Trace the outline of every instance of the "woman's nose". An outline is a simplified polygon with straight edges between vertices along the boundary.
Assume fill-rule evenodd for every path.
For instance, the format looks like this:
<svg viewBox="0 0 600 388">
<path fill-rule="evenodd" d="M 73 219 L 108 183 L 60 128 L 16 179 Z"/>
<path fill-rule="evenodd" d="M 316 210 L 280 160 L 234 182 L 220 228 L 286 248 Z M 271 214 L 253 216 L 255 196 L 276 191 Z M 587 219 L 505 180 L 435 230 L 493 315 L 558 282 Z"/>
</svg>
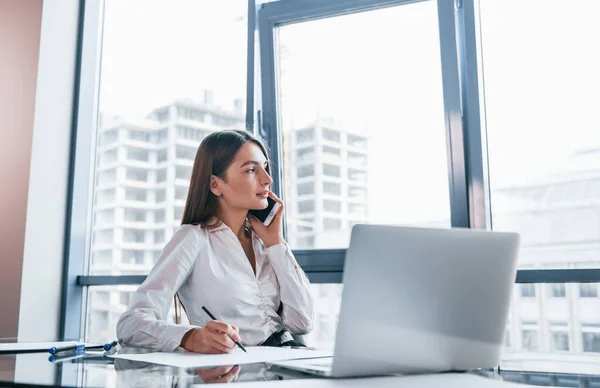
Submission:
<svg viewBox="0 0 600 388">
<path fill-rule="evenodd" d="M 262 181 L 261 183 L 266 186 L 270 186 L 273 182 L 273 180 L 269 174 L 269 173 L 265 171 L 263 176 Z"/>
</svg>

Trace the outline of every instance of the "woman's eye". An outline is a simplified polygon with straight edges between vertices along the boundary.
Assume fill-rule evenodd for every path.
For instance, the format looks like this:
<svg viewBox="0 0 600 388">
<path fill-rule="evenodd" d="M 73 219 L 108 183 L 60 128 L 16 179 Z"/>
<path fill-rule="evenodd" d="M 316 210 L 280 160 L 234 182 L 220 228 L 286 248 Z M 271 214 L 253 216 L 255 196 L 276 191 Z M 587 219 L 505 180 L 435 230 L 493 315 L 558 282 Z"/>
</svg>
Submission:
<svg viewBox="0 0 600 388">
<path fill-rule="evenodd" d="M 255 171 L 255 169 L 253 168 L 250 169 L 246 171 L 250 173 L 256 172 Z"/>
</svg>

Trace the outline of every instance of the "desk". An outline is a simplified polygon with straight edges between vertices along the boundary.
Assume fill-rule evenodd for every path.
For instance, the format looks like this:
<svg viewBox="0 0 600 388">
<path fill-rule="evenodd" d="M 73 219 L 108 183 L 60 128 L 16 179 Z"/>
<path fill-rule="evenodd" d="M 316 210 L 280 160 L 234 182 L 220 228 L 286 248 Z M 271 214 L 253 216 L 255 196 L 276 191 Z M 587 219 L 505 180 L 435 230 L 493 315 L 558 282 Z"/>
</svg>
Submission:
<svg viewBox="0 0 600 388">
<path fill-rule="evenodd" d="M 18 386 L 23 387 L 34 386 L 107 387 L 185 387 L 202 383 L 202 370 L 190 370 L 125 360 L 104 358 L 101 353 L 88 353 L 87 357 L 58 363 L 48 362 L 49 353 L 14 354 L 0 355 L 0 386 Z M 552 373 L 516 371 L 501 370 L 503 371 L 479 371 L 470 373 L 481 375 L 491 379 L 545 386 L 553 386 L 587 388 L 600 388 L 600 369 L 596 375 L 584 374 Z M 241 365 L 238 377 L 234 382 L 262 381 L 316 378 L 312 376 L 279 368 L 263 363 L 255 364 Z"/>
</svg>

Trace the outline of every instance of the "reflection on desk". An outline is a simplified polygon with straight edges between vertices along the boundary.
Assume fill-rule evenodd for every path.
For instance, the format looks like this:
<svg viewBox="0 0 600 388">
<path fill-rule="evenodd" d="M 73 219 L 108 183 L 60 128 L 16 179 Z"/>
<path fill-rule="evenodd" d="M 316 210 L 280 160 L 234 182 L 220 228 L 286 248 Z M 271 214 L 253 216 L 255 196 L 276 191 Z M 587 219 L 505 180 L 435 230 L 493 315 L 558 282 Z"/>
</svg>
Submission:
<svg viewBox="0 0 600 388">
<path fill-rule="evenodd" d="M 48 362 L 48 353 L 37 353 L 14 355 L 0 355 L 0 386 L 16 384 L 42 386 L 95 387 L 187 387 L 199 384 L 214 383 L 225 383 L 230 380 L 234 383 L 255 381 L 265 385 L 271 385 L 271 382 L 303 379 L 302 386 L 307 386 L 308 380 L 312 381 L 315 377 L 310 375 L 283 369 L 264 363 L 241 365 L 239 370 L 227 375 L 232 369 L 217 370 L 209 368 L 198 370 L 185 369 L 126 360 L 117 360 L 105 358 L 101 352 L 90 352 L 83 358 L 57 363 Z M 600 372 L 592 374 L 555 373 L 491 370 L 470 372 L 469 374 L 482 376 L 498 381 L 506 381 L 537 385 L 571 387 L 600 388 Z M 374 380 L 366 380 L 370 388 L 375 388 Z M 143 349 L 135 349 L 136 352 L 143 352 Z M 227 371 L 223 377 L 222 371 Z"/>
</svg>

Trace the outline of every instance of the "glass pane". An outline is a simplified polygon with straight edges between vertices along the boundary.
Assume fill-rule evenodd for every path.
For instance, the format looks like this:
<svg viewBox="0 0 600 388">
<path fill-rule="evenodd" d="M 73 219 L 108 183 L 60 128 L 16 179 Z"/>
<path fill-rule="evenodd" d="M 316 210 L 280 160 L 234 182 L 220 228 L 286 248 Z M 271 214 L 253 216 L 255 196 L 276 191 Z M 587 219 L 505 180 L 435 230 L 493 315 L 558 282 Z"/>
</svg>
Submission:
<svg viewBox="0 0 600 388">
<path fill-rule="evenodd" d="M 565 365 L 578 365 L 582 363 L 598 363 L 600 354 L 600 299 L 598 295 L 599 283 L 581 284 L 569 283 L 571 284 L 515 284 L 505 340 L 504 366 L 515 365 L 525 369 L 538 368 L 545 362 L 571 361 L 576 364 L 565 363 Z M 582 297 L 582 293 L 589 296 Z"/>
<path fill-rule="evenodd" d="M 450 213 L 445 128 L 442 95 L 441 65 L 436 1 L 425 2 L 287 25 L 278 28 L 277 51 L 280 117 L 284 146 L 284 181 L 288 228 L 288 241 L 294 249 L 347 247 L 352 225 L 359 223 L 405 224 L 446 227 L 450 225 Z"/>
<path fill-rule="evenodd" d="M 487 124 L 493 229 L 516 231 L 521 234 L 520 267 L 525 268 L 587 268 L 600 266 L 600 118 L 596 111 L 600 103 L 600 51 L 598 43 L 600 28 L 595 16 L 600 13 L 600 2 L 593 0 L 574 0 L 566 7 L 558 1 L 529 0 L 482 0 L 481 5 L 481 23 L 484 71 L 485 107 Z"/>
<path fill-rule="evenodd" d="M 343 284 L 311 284 L 312 294 L 315 302 L 314 309 L 314 315 L 313 330 L 304 338 L 307 346 L 317 347 L 321 349 L 333 349 L 334 345 L 341 302 L 341 297 L 343 288 Z"/>
<path fill-rule="evenodd" d="M 88 272 L 92 275 L 124 275 L 147 274 L 158 258 L 165 244 L 179 226 L 186 198 L 195 153 L 202 139 L 209 133 L 224 129 L 245 128 L 247 17 L 247 0 L 232 0 L 227 2 L 186 0 L 167 1 L 130 0 L 126 1 L 106 0 L 101 63 L 98 146 L 95 173 L 93 213 L 93 234 Z M 104 341 L 114 338 L 114 325 L 124 309 L 118 287 L 111 289 L 109 303 L 95 294 L 96 288 L 90 292 L 87 327 L 88 338 Z"/>
<path fill-rule="evenodd" d="M 122 285 L 118 286 L 93 286 L 88 289 L 88 314 L 86 322 L 86 341 L 91 342 L 106 343 L 116 339 L 116 326 L 121 314 L 125 312 L 129 303 L 131 294 L 137 289 L 138 285 Z M 174 308 L 172 305 L 167 317 L 167 321 L 171 322 L 175 322 Z"/>
</svg>

